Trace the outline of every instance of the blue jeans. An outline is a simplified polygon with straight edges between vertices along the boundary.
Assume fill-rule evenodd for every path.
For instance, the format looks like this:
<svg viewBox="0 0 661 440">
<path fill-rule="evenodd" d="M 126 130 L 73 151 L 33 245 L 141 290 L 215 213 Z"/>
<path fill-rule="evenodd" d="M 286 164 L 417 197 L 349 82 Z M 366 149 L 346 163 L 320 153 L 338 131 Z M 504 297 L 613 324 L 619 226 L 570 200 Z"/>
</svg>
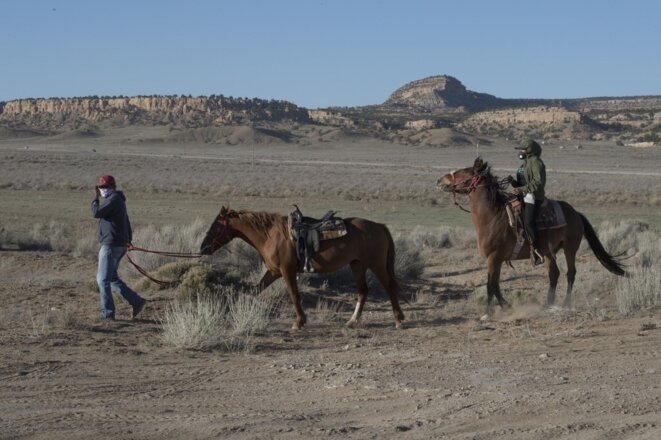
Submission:
<svg viewBox="0 0 661 440">
<path fill-rule="evenodd" d="M 118 276 L 117 271 L 120 261 L 126 252 L 126 246 L 114 246 L 102 244 L 98 256 L 98 262 L 97 283 L 99 287 L 100 297 L 100 313 L 103 318 L 115 318 L 115 306 L 112 294 L 113 290 L 119 293 L 131 306 L 135 307 L 143 301 L 141 297 L 124 283 Z"/>
</svg>

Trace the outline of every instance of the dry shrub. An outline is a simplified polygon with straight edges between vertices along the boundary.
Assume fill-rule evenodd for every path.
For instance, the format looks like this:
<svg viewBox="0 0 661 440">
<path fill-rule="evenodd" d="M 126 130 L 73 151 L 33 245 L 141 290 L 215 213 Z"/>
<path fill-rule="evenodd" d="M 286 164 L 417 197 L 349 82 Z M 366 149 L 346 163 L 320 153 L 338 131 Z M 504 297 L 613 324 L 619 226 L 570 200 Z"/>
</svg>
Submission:
<svg viewBox="0 0 661 440">
<path fill-rule="evenodd" d="M 649 267 L 661 264 L 661 234 L 650 228 L 649 224 L 641 221 L 633 220 L 625 220 L 623 221 L 606 221 L 601 223 L 598 229 L 598 235 L 605 249 L 610 253 L 615 255 L 623 254 L 633 257 L 627 265 L 635 267 Z M 588 251 L 588 246 L 584 239 L 581 249 Z"/>
<path fill-rule="evenodd" d="M 467 249 L 474 249 L 476 245 L 476 240 L 475 235 L 472 230 L 465 228 L 447 226 L 443 225 L 436 228 L 430 228 L 417 226 L 410 231 L 407 235 L 409 240 L 422 248 L 437 249 L 444 248 Z"/>
<path fill-rule="evenodd" d="M 443 225 L 435 228 L 430 228 L 418 226 L 413 229 L 409 234 L 410 239 L 421 251 L 423 260 L 433 261 L 437 265 L 449 265 L 454 266 L 458 261 L 476 263 L 482 259 L 477 249 L 475 232 L 471 228 L 451 227 Z"/>
<path fill-rule="evenodd" d="M 77 312 L 71 307 L 62 307 L 46 306 L 35 311 L 31 308 L 26 310 L 14 311 L 5 311 L 4 316 L 0 316 L 0 322 L 5 327 L 14 329 L 23 327 L 26 330 L 30 337 L 37 338 L 59 331 L 67 329 L 78 329 L 84 327 Z"/>
<path fill-rule="evenodd" d="M 159 290 L 174 286 L 179 284 L 183 276 L 193 267 L 199 265 L 199 263 L 195 261 L 186 260 L 167 263 L 151 273 L 152 276 L 156 279 L 164 281 L 171 284 L 164 285 L 156 284 L 147 278 L 143 278 L 134 285 L 134 290 L 141 292 L 144 292 L 150 290 Z"/>
<path fill-rule="evenodd" d="M 587 300 L 589 297 L 608 293 L 612 288 L 615 276 L 607 272 L 604 267 L 599 264 L 595 258 L 587 261 L 586 263 L 579 265 L 572 291 L 574 296 L 578 298 L 582 297 Z M 566 264 L 564 258 L 558 258 L 558 265 L 562 274 L 566 274 Z"/>
<path fill-rule="evenodd" d="M 511 291 L 503 292 L 504 299 L 513 306 L 517 306 L 533 304 L 539 304 L 539 301 L 536 296 L 536 292 L 532 290 L 525 291 L 516 289 Z M 480 286 L 475 288 L 470 295 L 471 300 L 481 305 L 486 305 L 488 300 L 487 286 Z M 498 302 L 494 295 L 493 302 L 494 305 L 498 305 Z"/>
<path fill-rule="evenodd" d="M 51 220 L 48 224 L 41 223 L 37 223 L 33 225 L 29 233 L 19 233 L 10 231 L 3 228 L 0 232 L 0 247 L 12 247 L 20 250 L 39 251 L 46 251 L 69 252 L 73 248 L 70 238 L 72 234 L 68 226 Z"/>
<path fill-rule="evenodd" d="M 228 308 L 229 322 L 233 336 L 245 336 L 249 337 L 264 330 L 268 325 L 278 305 L 279 301 L 271 295 L 267 295 L 251 294 L 246 291 L 239 291 L 238 295 L 228 297 Z"/>
<path fill-rule="evenodd" d="M 91 292 L 98 293 L 99 289 L 97 281 L 95 277 L 93 278 L 86 278 L 83 282 L 84 286 Z"/>
<path fill-rule="evenodd" d="M 258 252 L 244 241 L 239 239 L 233 240 L 210 257 L 206 257 L 210 264 L 227 272 L 233 271 L 238 273 L 245 277 L 254 272 L 259 272 L 262 266 L 263 261 Z"/>
<path fill-rule="evenodd" d="M 600 224 L 598 232 L 599 237 L 607 251 L 616 255 L 621 254 L 626 256 L 625 263 L 628 276 L 622 278 L 603 273 L 603 268 L 594 263 L 589 267 L 588 271 L 580 273 L 577 277 L 575 288 L 577 292 L 586 295 L 593 293 L 610 292 L 614 289 L 619 311 L 626 314 L 661 306 L 661 273 L 658 268 L 661 264 L 661 235 L 656 231 L 650 228 L 648 224 L 637 220 L 627 220 L 625 221 L 605 221 Z M 591 253 L 587 248 L 587 243 L 582 243 L 582 250 Z"/>
<path fill-rule="evenodd" d="M 342 303 L 334 301 L 329 301 L 322 298 L 318 298 L 315 308 L 309 315 L 312 322 L 321 323 L 325 323 L 336 322 L 340 319 L 340 315 L 343 307 Z"/>
<path fill-rule="evenodd" d="M 471 300 L 477 303 L 482 305 L 487 303 L 487 287 L 485 286 L 480 286 L 475 288 L 474 288 L 470 295 Z"/>
<path fill-rule="evenodd" d="M 417 306 L 437 306 L 441 301 L 440 295 L 435 294 L 429 289 L 418 289 L 412 296 L 410 303 Z"/>
<path fill-rule="evenodd" d="M 216 348 L 227 348 L 231 343 L 227 338 L 225 313 L 226 305 L 220 301 L 204 297 L 195 302 L 173 302 L 166 310 L 162 323 L 163 329 L 162 340 L 165 345 L 180 348 L 196 350 L 208 350 Z"/>
<path fill-rule="evenodd" d="M 394 238 L 395 246 L 395 272 L 397 280 L 404 282 L 412 281 L 420 279 L 424 270 L 424 262 L 421 253 L 420 247 L 411 236 L 410 234 L 399 234 Z"/>
<path fill-rule="evenodd" d="M 201 296 L 212 297 L 218 290 L 222 283 L 223 275 L 214 270 L 211 266 L 200 264 L 196 264 L 191 266 L 180 275 L 180 284 L 178 285 L 175 298 L 179 301 L 193 301 L 198 300 Z"/>
<path fill-rule="evenodd" d="M 654 267 L 637 267 L 630 270 L 629 276 L 619 279 L 615 288 L 615 293 L 617 300 L 618 308 L 621 313 L 628 314 L 633 312 L 655 308 L 661 305 L 661 270 L 658 265 Z"/>
<path fill-rule="evenodd" d="M 87 258 L 95 257 L 98 254 L 100 246 L 97 239 L 96 234 L 87 234 L 78 239 L 76 243 L 71 252 L 73 257 L 80 258 L 80 257 Z"/>
<path fill-rule="evenodd" d="M 165 345 L 186 349 L 201 350 L 219 349 L 227 351 L 252 350 L 251 339 L 256 333 L 265 329 L 269 324 L 276 306 L 273 296 L 265 295 L 252 295 L 248 292 L 235 289 L 231 287 L 224 287 L 219 289 L 211 295 L 198 293 L 196 301 L 173 302 L 166 310 L 162 323 L 163 329 L 162 340 Z"/>
<path fill-rule="evenodd" d="M 153 271 L 151 275 L 156 279 L 164 281 L 166 285 L 156 284 L 146 277 L 134 285 L 135 291 L 144 292 L 150 290 L 160 290 L 170 288 L 176 288 L 175 297 L 178 301 L 196 301 L 200 295 L 205 296 L 214 296 L 224 286 L 229 286 L 243 288 L 253 284 L 233 272 L 226 272 L 208 264 L 197 261 L 186 260 L 168 263 Z"/>
<path fill-rule="evenodd" d="M 138 230 L 133 234 L 133 243 L 137 246 L 153 250 L 185 253 L 190 252 L 197 252 L 208 227 L 199 217 L 188 225 L 182 226 L 167 225 L 159 227 L 152 225 L 146 227 Z M 172 258 L 156 254 L 148 253 L 139 253 L 133 252 L 132 257 L 137 264 L 149 271 L 154 270 L 173 260 Z"/>
</svg>

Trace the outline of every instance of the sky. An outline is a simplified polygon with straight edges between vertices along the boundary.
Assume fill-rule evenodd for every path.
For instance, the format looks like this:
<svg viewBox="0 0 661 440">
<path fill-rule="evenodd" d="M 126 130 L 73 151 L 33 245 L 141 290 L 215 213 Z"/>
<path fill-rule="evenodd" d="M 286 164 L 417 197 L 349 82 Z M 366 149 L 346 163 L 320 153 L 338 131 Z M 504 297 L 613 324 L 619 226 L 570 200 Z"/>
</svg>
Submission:
<svg viewBox="0 0 661 440">
<path fill-rule="evenodd" d="M 405 83 L 435 75 L 452 75 L 469 89 L 503 98 L 570 98 L 610 96 L 661 95 L 661 2 L 654 0 L 481 0 L 403 0 L 216 0 L 157 1 L 145 0 L 0 0 L 0 102 L 19 98 L 134 95 L 212 95 L 285 100 L 310 108 L 379 104 Z"/>
</svg>

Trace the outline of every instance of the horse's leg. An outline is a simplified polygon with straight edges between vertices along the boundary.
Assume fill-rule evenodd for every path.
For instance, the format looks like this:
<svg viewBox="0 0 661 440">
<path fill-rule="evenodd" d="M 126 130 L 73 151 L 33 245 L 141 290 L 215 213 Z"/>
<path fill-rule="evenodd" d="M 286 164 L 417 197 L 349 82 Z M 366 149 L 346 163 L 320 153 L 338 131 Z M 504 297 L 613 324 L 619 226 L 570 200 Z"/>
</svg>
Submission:
<svg viewBox="0 0 661 440">
<path fill-rule="evenodd" d="M 555 259 L 552 255 L 545 257 L 545 265 L 547 269 L 549 278 L 549 287 L 545 303 L 545 306 L 550 306 L 554 304 L 555 299 L 556 289 L 560 272 Z"/>
<path fill-rule="evenodd" d="M 282 275 L 278 274 L 273 274 L 270 270 L 266 269 L 266 272 L 265 272 L 260 280 L 259 285 L 259 290 L 260 292 L 264 290 L 269 286 Z"/>
<path fill-rule="evenodd" d="M 509 305 L 500 292 L 499 283 L 500 275 L 503 261 L 497 256 L 491 255 L 493 256 L 488 257 L 487 263 L 488 269 L 487 292 L 487 315 L 492 317 L 493 311 L 493 297 L 495 296 L 501 308 L 509 307 Z"/>
<path fill-rule="evenodd" d="M 292 303 L 296 314 L 296 319 L 291 328 L 296 330 L 300 329 L 305 325 L 306 321 L 306 317 L 302 307 L 298 291 L 296 279 L 296 275 L 295 271 L 286 271 L 283 277 L 287 285 Z"/>
<path fill-rule="evenodd" d="M 565 257 L 567 264 L 567 290 L 563 306 L 568 309 L 572 307 L 572 294 L 573 286 L 575 281 L 576 271 L 575 260 L 577 249 L 569 249 L 565 248 L 564 251 Z"/>
<path fill-rule="evenodd" d="M 395 321 L 395 325 L 398 329 L 402 327 L 402 322 L 404 319 L 404 315 L 399 305 L 398 290 L 395 280 L 392 280 L 389 274 L 385 264 L 377 268 L 371 267 L 370 268 L 378 280 L 387 292 L 391 301 Z"/>
<path fill-rule="evenodd" d="M 366 267 L 360 262 L 356 260 L 350 263 L 353 278 L 358 290 L 358 296 L 355 310 L 349 321 L 346 323 L 347 327 L 353 327 L 360 319 L 368 291 L 368 285 L 366 279 Z"/>
</svg>

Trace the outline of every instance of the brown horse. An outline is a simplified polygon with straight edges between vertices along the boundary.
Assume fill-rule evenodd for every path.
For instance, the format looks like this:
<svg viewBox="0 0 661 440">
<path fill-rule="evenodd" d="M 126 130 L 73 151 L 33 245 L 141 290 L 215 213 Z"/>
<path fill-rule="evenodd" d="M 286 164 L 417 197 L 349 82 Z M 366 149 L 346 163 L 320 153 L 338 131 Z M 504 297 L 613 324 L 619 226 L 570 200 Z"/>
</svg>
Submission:
<svg viewBox="0 0 661 440">
<path fill-rule="evenodd" d="M 294 330 L 302 328 L 306 322 L 306 317 L 301 305 L 296 279 L 299 268 L 295 247 L 289 235 L 287 217 L 279 214 L 262 212 L 234 211 L 223 206 L 219 214 L 212 224 L 201 245 L 200 252 L 206 255 L 212 254 L 234 238 L 240 238 L 257 250 L 263 259 L 266 269 L 259 283 L 260 292 L 280 277 L 284 278 L 296 313 L 296 319 L 293 325 Z M 396 327 L 399 328 L 404 317 L 398 301 L 399 286 L 396 280 L 394 270 L 395 248 L 390 232 L 385 225 L 359 218 L 345 218 L 347 234 L 338 238 L 321 241 L 319 251 L 311 258 L 311 266 L 316 273 L 326 273 L 336 271 L 349 264 L 358 290 L 358 298 L 355 310 L 347 325 L 351 326 L 360 319 L 368 291 L 366 276 L 367 269 L 371 270 L 381 284 L 388 293 L 392 304 Z"/>
<path fill-rule="evenodd" d="M 510 226 L 505 206 L 508 195 L 500 188 L 506 181 L 499 181 L 491 174 L 489 165 L 478 157 L 473 166 L 452 172 L 439 178 L 436 185 L 454 194 L 463 194 L 469 197 L 471 217 L 477 236 L 477 244 L 480 252 L 487 260 L 488 275 L 487 286 L 487 314 L 493 313 L 493 297 L 496 297 L 501 307 L 508 306 L 500 291 L 499 284 L 502 263 L 511 260 L 513 249 L 516 243 L 516 238 Z M 625 274 L 621 264 L 604 249 L 589 221 L 566 202 L 559 201 L 567 224 L 560 228 L 539 231 L 539 240 L 546 252 L 545 265 L 549 275 L 550 284 L 546 299 L 546 305 L 554 304 L 557 282 L 560 274 L 554 254 L 563 249 L 567 265 L 567 291 L 563 306 L 571 308 L 571 295 L 576 273 L 575 263 L 576 255 L 581 241 L 584 236 L 601 264 L 611 272 L 621 276 Z M 530 259 L 530 247 L 525 245 L 517 259 Z"/>
</svg>

